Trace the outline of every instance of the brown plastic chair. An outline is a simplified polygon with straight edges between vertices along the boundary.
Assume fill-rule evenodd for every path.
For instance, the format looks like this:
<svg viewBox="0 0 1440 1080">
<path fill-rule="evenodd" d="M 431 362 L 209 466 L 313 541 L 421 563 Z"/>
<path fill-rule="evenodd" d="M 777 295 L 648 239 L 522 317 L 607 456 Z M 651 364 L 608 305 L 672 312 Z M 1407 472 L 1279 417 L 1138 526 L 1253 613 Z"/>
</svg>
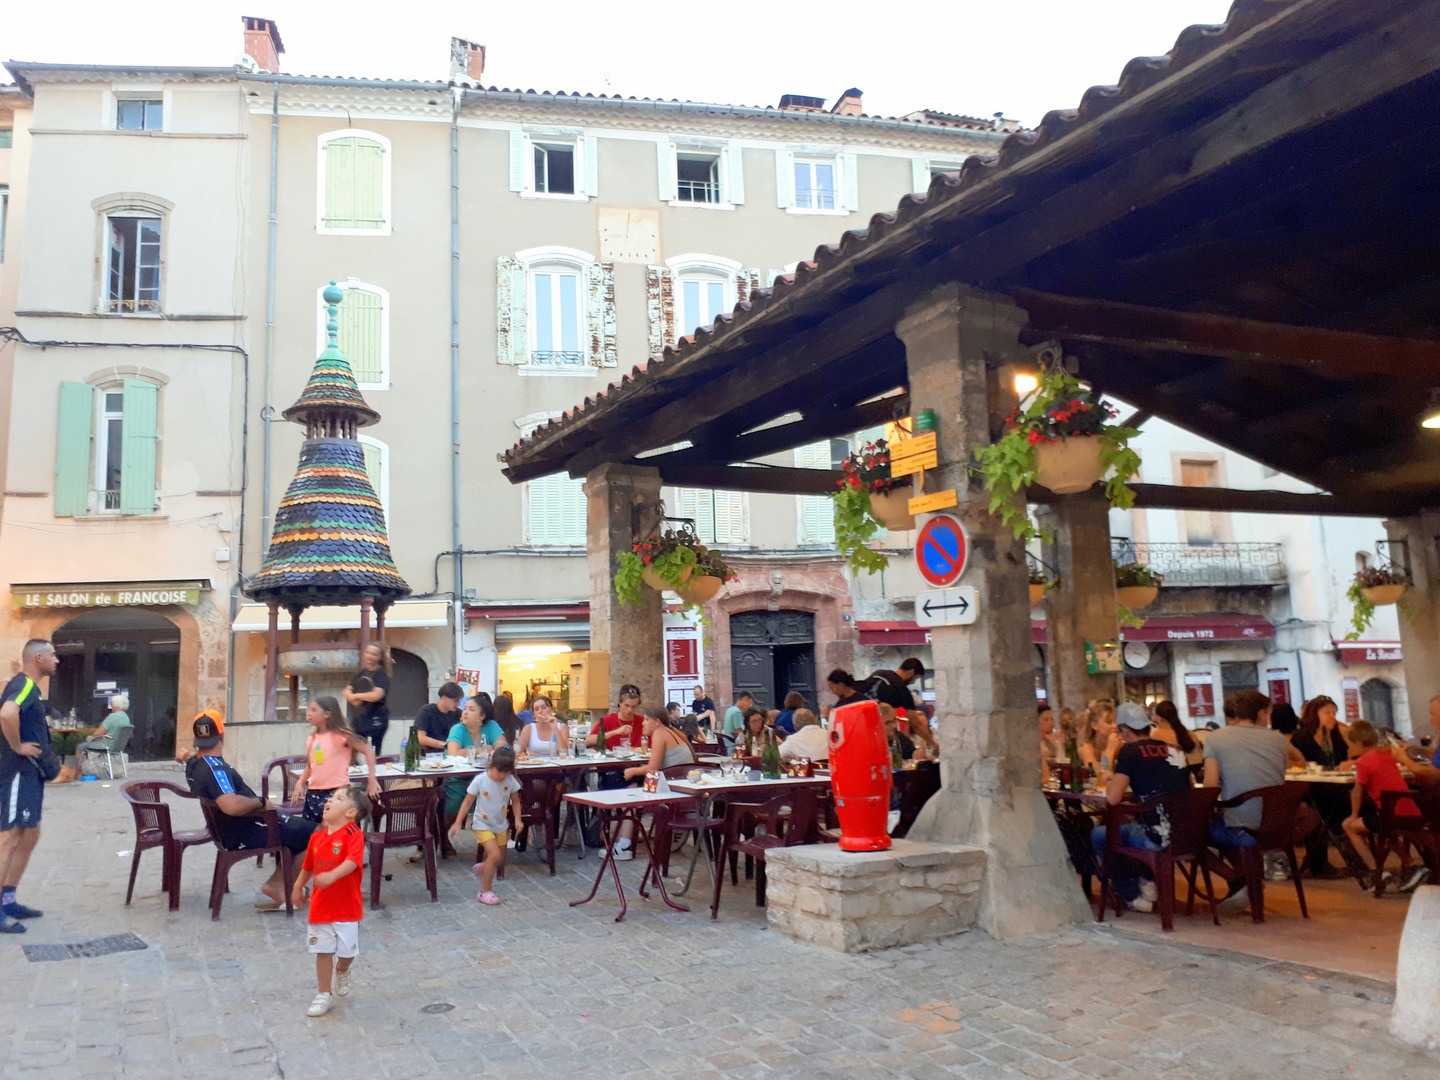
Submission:
<svg viewBox="0 0 1440 1080">
<path fill-rule="evenodd" d="M 267 830 L 266 845 L 260 848 L 231 849 L 225 846 L 219 826 L 219 817 L 224 816 L 214 801 L 200 798 L 201 808 L 217 849 L 216 860 L 210 895 L 211 920 L 219 920 L 224 893 L 228 892 L 228 874 L 232 866 L 256 856 L 275 855 L 281 864 L 283 875 L 283 887 L 287 917 L 293 914 L 292 890 L 295 874 L 293 854 L 281 842 L 278 812 L 273 806 L 246 816 L 264 821 Z"/>
<path fill-rule="evenodd" d="M 372 910 L 382 907 L 380 896 L 384 851 L 388 848 L 419 846 L 423 854 L 426 883 L 433 903 L 438 901 L 435 827 L 436 807 L 442 788 L 427 785 L 414 788 L 383 790 L 373 805 L 376 830 L 365 832 L 367 855 L 370 866 L 370 905 Z"/>
<path fill-rule="evenodd" d="M 1193 788 L 1146 801 L 1138 806 L 1107 806 L 1106 811 L 1106 852 L 1102 872 L 1101 900 L 1097 921 L 1103 921 L 1107 897 L 1113 900 L 1116 917 L 1121 917 L 1124 905 L 1113 889 L 1113 877 L 1117 859 L 1123 858 L 1140 863 L 1150 870 L 1158 891 L 1158 905 L 1163 931 L 1172 931 L 1175 902 L 1175 868 L 1179 866 L 1188 886 L 1187 915 L 1193 914 L 1195 898 L 1198 892 L 1197 874 L 1203 874 L 1205 889 L 1201 895 L 1208 901 L 1214 925 L 1220 925 L 1217 902 L 1209 868 L 1208 841 L 1209 821 L 1220 790 L 1216 788 Z M 1139 819 L 1163 806 L 1171 825 L 1171 839 L 1168 847 L 1160 851 L 1120 845 L 1122 823 Z"/>
<path fill-rule="evenodd" d="M 545 836 L 546 858 L 551 877 L 556 874 L 555 857 L 555 843 L 558 832 L 558 820 L 562 793 L 565 788 L 563 776 L 559 774 L 538 773 L 527 769 L 527 775 L 516 777 L 520 784 L 521 820 L 519 824 L 530 829 L 528 844 L 534 845 L 534 829 L 543 828 Z"/>
<path fill-rule="evenodd" d="M 1255 923 L 1264 923 L 1263 891 L 1265 880 L 1263 855 L 1273 852 L 1283 853 L 1286 857 L 1303 917 L 1309 919 L 1308 911 L 1294 846 L 1295 819 L 1301 804 L 1308 794 L 1311 784 L 1305 782 L 1291 781 L 1275 786 L 1253 790 L 1215 804 L 1217 809 L 1233 808 L 1257 798 L 1262 799 L 1262 822 L 1255 832 L 1256 847 L 1220 848 L 1242 871 L 1245 878 L 1252 919 Z"/>
<path fill-rule="evenodd" d="M 287 807 L 291 805 L 298 776 L 292 775 L 290 767 L 297 764 L 304 766 L 307 760 L 305 753 L 272 759 L 263 768 L 260 781 L 260 797 L 268 802 L 270 777 L 273 770 L 277 768 L 281 770 L 280 803 Z M 291 812 L 285 808 L 280 812 Z"/>
<path fill-rule="evenodd" d="M 727 802 L 722 843 L 717 857 L 712 918 L 716 920 L 724 881 L 723 868 L 726 854 L 742 853 L 757 863 L 755 874 L 756 906 L 764 906 L 766 885 L 765 858 L 768 850 L 810 843 L 817 828 L 817 790 L 811 785 L 787 791 L 762 803 Z M 743 835 L 752 829 L 752 835 Z"/>
<path fill-rule="evenodd" d="M 1440 852 L 1440 797 L 1440 788 L 1430 787 L 1419 791 L 1409 792 L 1386 791 L 1381 794 L 1378 829 L 1372 837 L 1373 852 L 1377 868 L 1382 870 L 1389 853 L 1393 851 L 1400 857 L 1402 877 L 1407 875 L 1410 867 L 1410 849 L 1413 844 L 1433 873 L 1440 869 L 1436 859 Z M 1396 812 L 1402 799 L 1421 812 L 1418 820 L 1411 815 L 1401 816 Z M 1374 873 L 1374 895 L 1378 898 L 1383 895 L 1385 884 L 1383 872 Z"/>
<path fill-rule="evenodd" d="M 157 847 L 162 849 L 162 890 L 169 894 L 169 911 L 178 910 L 183 852 L 188 847 L 211 843 L 213 839 L 209 828 L 194 830 L 173 830 L 171 820 L 170 807 L 162 801 L 161 793 L 167 791 L 182 798 L 196 799 L 191 792 L 174 784 L 161 781 L 136 781 L 123 784 L 122 795 L 131 807 L 135 819 L 136 835 L 125 904 L 131 904 L 141 853 Z"/>
</svg>

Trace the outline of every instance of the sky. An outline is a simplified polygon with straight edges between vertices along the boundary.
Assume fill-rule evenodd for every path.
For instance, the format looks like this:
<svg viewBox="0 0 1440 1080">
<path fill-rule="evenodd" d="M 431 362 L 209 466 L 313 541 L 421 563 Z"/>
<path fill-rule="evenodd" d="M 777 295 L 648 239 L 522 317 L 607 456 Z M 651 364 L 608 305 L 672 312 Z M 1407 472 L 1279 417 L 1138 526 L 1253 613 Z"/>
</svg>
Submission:
<svg viewBox="0 0 1440 1080">
<path fill-rule="evenodd" d="M 849 86 L 862 89 L 866 113 L 894 116 L 922 108 L 987 117 L 998 112 L 1032 126 L 1050 109 L 1075 107 L 1087 86 L 1113 83 L 1130 57 L 1165 53 L 1188 24 L 1223 22 L 1231 0 L 957 0 L 936 4 L 831 1 L 780 5 L 744 3 L 723 19 L 724 6 L 700 3 L 523 1 L 506 6 L 436 0 L 418 5 L 352 0 L 345 4 L 292 0 L 247 0 L 242 7 L 212 0 L 151 0 L 141 7 L 90 0 L 54 4 L 0 0 L 0 58 L 48 62 L 227 67 L 242 51 L 241 14 L 276 19 L 286 49 L 281 70 L 296 74 L 446 80 L 451 35 L 487 45 L 485 84 L 518 89 L 559 90 L 773 106 L 785 92 L 834 99 Z"/>
</svg>

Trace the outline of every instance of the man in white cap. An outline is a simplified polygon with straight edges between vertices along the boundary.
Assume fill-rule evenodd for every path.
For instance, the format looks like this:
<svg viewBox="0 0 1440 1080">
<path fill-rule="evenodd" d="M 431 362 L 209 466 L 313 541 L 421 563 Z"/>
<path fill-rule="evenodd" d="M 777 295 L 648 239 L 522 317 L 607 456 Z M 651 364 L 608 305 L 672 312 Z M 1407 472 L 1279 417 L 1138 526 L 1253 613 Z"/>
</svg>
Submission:
<svg viewBox="0 0 1440 1080">
<path fill-rule="evenodd" d="M 1178 748 L 1150 737 L 1153 723 L 1139 705 L 1127 702 L 1117 708 L 1117 729 L 1122 743 L 1105 791 L 1108 805 L 1119 805 L 1129 789 L 1137 802 L 1186 790 L 1192 786 L 1184 755 Z M 1121 825 L 1121 846 L 1160 851 L 1169 845 L 1171 824 L 1162 806 L 1139 819 Z M 1117 895 L 1135 910 L 1151 912 L 1159 891 L 1153 880 L 1141 877 L 1141 867 L 1122 859 L 1111 878 Z M 1104 825 L 1094 828 L 1092 839 L 1098 861 L 1103 863 L 1107 829 Z"/>
</svg>

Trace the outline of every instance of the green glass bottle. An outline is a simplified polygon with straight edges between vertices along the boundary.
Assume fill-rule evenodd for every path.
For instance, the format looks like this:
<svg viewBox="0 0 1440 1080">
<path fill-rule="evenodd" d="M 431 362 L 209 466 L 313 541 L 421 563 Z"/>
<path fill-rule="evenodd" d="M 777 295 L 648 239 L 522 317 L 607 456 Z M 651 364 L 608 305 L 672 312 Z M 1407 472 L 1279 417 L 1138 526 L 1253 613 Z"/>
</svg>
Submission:
<svg viewBox="0 0 1440 1080">
<path fill-rule="evenodd" d="M 1073 734 L 1068 734 L 1065 741 L 1065 749 L 1070 768 L 1070 778 L 1069 789 L 1073 792 L 1082 792 L 1084 787 L 1084 769 L 1079 755 L 1077 742 Z"/>
<path fill-rule="evenodd" d="M 598 754 L 602 756 L 606 753 L 606 738 L 603 719 L 599 723 L 597 728 L 596 743 L 596 749 Z"/>
<path fill-rule="evenodd" d="M 422 756 L 422 750 L 416 726 L 412 724 L 407 738 L 405 750 L 405 768 L 407 772 L 415 771 L 418 767 Z"/>
</svg>

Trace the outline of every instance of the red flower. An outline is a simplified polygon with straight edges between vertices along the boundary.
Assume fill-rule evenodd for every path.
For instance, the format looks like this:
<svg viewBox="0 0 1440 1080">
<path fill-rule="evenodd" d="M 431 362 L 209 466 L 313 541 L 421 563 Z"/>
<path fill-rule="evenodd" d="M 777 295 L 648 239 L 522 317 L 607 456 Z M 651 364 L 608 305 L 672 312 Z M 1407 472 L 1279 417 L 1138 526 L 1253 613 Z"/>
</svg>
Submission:
<svg viewBox="0 0 1440 1080">
<path fill-rule="evenodd" d="M 861 486 L 858 478 L 853 476 L 849 478 L 849 483 L 852 488 L 857 488 L 857 489 Z"/>
<path fill-rule="evenodd" d="M 1042 433 L 1036 429 L 1031 429 L 1028 434 L 1028 441 L 1031 445 L 1035 445 L 1042 441 L 1048 441 Z"/>
</svg>

